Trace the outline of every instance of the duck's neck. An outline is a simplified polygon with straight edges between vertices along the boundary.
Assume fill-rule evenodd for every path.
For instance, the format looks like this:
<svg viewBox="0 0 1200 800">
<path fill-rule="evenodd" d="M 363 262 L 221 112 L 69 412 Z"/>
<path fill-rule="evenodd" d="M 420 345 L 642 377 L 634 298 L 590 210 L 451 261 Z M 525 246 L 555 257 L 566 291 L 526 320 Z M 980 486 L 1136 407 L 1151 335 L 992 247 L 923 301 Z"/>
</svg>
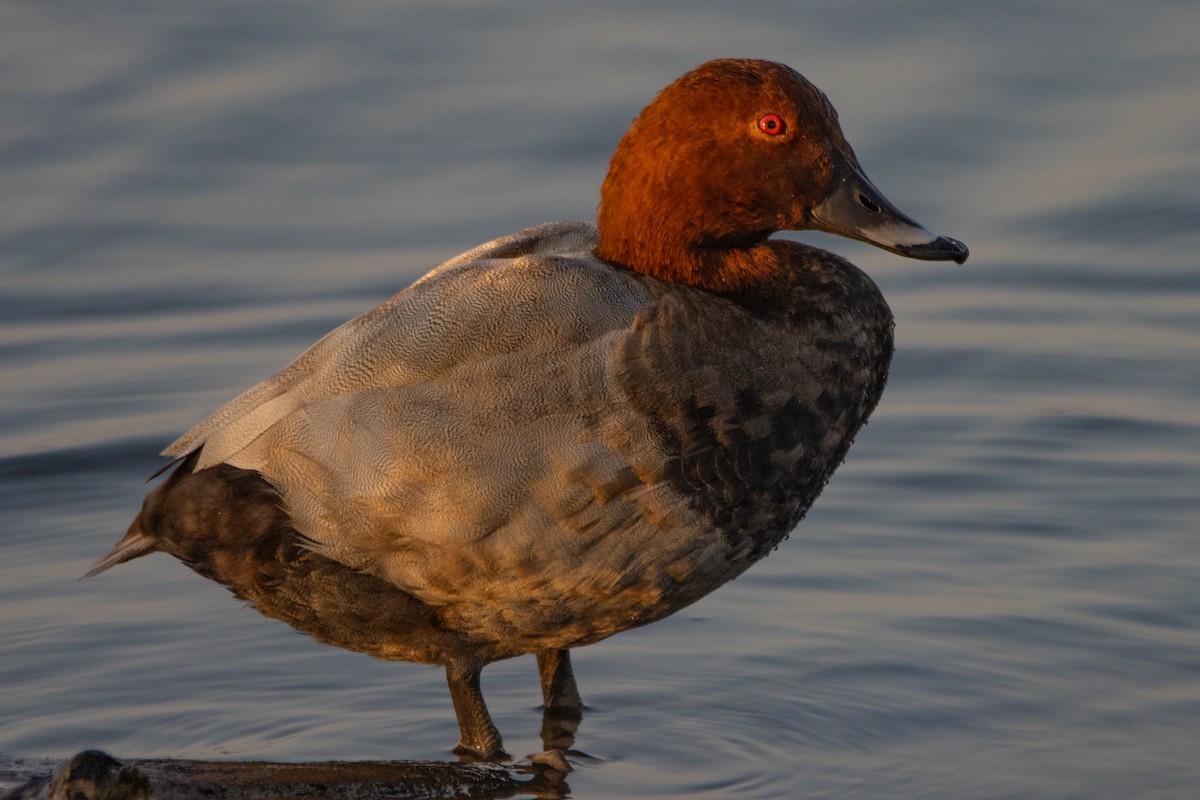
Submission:
<svg viewBox="0 0 1200 800">
<path fill-rule="evenodd" d="M 595 253 L 598 257 L 634 271 L 663 280 L 724 293 L 739 291 L 765 282 L 779 275 L 782 266 L 776 242 L 767 241 L 764 235 L 740 241 L 699 242 L 690 240 L 666 221 L 642 220 L 640 227 L 617 224 L 601 215 L 598 220 L 599 240 Z"/>
</svg>

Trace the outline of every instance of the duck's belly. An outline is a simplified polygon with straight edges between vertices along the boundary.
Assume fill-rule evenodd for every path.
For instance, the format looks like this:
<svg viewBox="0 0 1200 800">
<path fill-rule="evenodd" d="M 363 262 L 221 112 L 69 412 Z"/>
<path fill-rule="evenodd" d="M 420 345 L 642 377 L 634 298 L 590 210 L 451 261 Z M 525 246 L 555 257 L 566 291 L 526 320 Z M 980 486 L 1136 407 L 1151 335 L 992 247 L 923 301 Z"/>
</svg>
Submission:
<svg viewBox="0 0 1200 800">
<path fill-rule="evenodd" d="M 587 504 L 570 517 L 571 525 L 542 533 L 540 547 L 524 550 L 505 547 L 504 529 L 482 541 L 459 546 L 437 571 L 427 570 L 420 592 L 409 592 L 384 578 L 341 563 L 311 550 L 292 526 L 273 488 L 256 472 L 221 465 L 168 482 L 151 518 L 138 518 L 160 532 L 161 548 L 184 561 L 201 575 L 222 584 L 264 614 L 280 620 L 322 642 L 391 660 L 442 663 L 459 656 L 487 661 L 545 650 L 577 647 L 672 614 L 737 575 L 753 560 L 680 504 L 672 509 L 666 489 L 626 492 L 622 502 Z M 623 526 L 613 527 L 613 514 L 619 515 Z"/>
</svg>

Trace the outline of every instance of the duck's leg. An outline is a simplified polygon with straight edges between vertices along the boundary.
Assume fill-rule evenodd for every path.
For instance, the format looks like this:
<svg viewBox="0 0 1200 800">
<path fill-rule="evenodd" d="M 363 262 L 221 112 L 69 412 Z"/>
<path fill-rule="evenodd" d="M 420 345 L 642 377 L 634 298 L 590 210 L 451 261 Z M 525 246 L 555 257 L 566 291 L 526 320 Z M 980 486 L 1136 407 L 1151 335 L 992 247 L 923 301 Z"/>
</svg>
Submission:
<svg viewBox="0 0 1200 800">
<path fill-rule="evenodd" d="M 568 649 L 544 651 L 536 654 L 544 703 L 544 713 L 541 733 L 544 747 L 548 750 L 555 749 L 569 749 L 573 746 L 575 734 L 581 722 L 583 705 L 572 670 Z"/>
<path fill-rule="evenodd" d="M 480 687 L 480 672 L 483 666 L 473 662 L 453 661 L 446 665 L 446 675 L 460 730 L 460 740 L 454 751 L 459 756 L 483 760 L 499 760 L 508 758 L 508 754 L 504 752 L 501 737 L 488 712 Z"/>
<path fill-rule="evenodd" d="M 537 658 L 544 704 L 547 709 L 582 711 L 583 705 L 573 673 L 568 649 L 538 652 Z"/>
</svg>

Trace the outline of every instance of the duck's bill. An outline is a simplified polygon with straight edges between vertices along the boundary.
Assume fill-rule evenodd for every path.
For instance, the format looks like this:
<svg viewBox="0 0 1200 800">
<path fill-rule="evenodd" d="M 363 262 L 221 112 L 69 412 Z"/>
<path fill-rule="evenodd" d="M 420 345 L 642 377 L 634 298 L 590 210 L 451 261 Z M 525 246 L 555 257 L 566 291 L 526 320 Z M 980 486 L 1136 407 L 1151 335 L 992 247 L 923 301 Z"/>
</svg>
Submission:
<svg viewBox="0 0 1200 800">
<path fill-rule="evenodd" d="M 812 223 L 815 229 L 866 242 L 906 257 L 925 260 L 952 260 L 960 264 L 968 259 L 969 249 L 959 241 L 932 233 L 899 211 L 874 187 L 857 166 L 839 153 L 836 157 L 834 189 L 827 198 L 811 211 Z"/>
</svg>

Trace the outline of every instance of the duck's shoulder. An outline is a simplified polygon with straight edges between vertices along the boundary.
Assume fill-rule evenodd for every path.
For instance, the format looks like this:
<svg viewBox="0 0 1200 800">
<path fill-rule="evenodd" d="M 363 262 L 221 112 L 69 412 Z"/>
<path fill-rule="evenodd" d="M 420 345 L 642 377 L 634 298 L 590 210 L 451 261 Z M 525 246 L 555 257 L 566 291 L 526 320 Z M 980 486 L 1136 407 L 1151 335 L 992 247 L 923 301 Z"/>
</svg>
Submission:
<svg viewBox="0 0 1200 800">
<path fill-rule="evenodd" d="M 598 234 L 595 226 L 587 222 L 570 221 L 546 223 L 530 227 L 509 235 L 503 236 L 482 244 L 448 260 L 427 274 L 414 285 L 436 280 L 445 273 L 455 271 L 479 262 L 499 259 L 512 261 L 535 257 L 560 257 L 565 258 L 590 256 L 598 243 Z"/>
<path fill-rule="evenodd" d="M 377 307 L 333 330 L 278 373 L 230 401 L 169 446 L 163 455 L 181 457 L 203 446 L 198 469 L 227 461 L 261 433 L 316 398 L 349 395 L 381 387 L 410 385 L 434 379 L 445 371 L 501 351 L 545 347 L 595 336 L 600 331 L 627 324 L 647 301 L 645 289 L 631 273 L 614 268 L 592 255 L 597 231 L 588 223 L 569 222 L 540 225 L 488 242 L 447 261 Z"/>
<path fill-rule="evenodd" d="M 605 329 L 626 319 L 647 301 L 647 293 L 636 275 L 595 257 L 597 238 L 595 226 L 580 222 L 546 223 L 488 242 L 440 265 L 405 290 L 354 322 L 370 332 L 380 327 L 391 331 L 401 324 L 416 324 L 422 327 L 417 338 L 430 347 L 529 347 L 542 330 L 549 342 L 556 329 Z M 464 352 L 446 352 L 446 357 L 460 360 L 470 356 Z M 457 342 L 458 336 L 467 337 L 468 341 Z"/>
</svg>

